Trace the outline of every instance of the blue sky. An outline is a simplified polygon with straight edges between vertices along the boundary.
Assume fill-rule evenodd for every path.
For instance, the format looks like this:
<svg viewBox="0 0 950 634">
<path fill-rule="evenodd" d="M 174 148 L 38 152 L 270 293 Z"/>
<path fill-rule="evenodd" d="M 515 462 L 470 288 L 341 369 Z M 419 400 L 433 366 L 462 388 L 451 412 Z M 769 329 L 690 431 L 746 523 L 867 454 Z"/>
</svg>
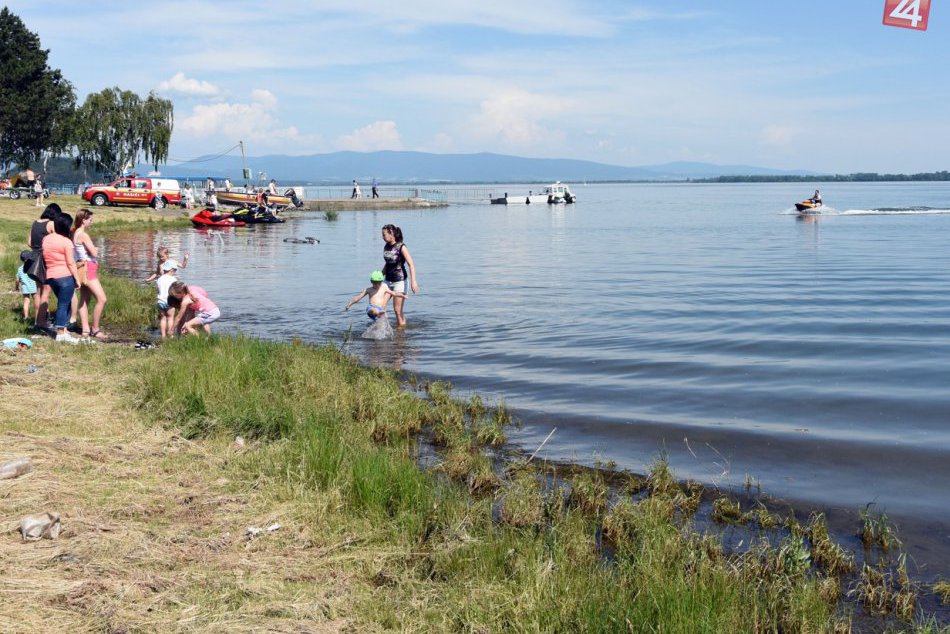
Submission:
<svg viewBox="0 0 950 634">
<path fill-rule="evenodd" d="M 183 159 L 224 150 L 244 138 L 251 155 L 395 149 L 441 152 L 498 152 L 526 156 L 579 158 L 629 166 L 685 160 L 832 171 L 926 171 L 950 168 L 950 119 L 946 116 L 950 87 L 950 7 L 934 0 L 927 33 L 882 26 L 884 0 L 800 0 L 796 3 L 751 1 L 581 2 L 562 0 L 401 1 L 244 2 L 176 1 L 143 4 L 31 0 L 6 3 L 50 49 L 50 62 L 75 84 L 80 97 L 114 84 L 143 94 L 153 89 L 176 103 L 171 156 Z"/>
</svg>

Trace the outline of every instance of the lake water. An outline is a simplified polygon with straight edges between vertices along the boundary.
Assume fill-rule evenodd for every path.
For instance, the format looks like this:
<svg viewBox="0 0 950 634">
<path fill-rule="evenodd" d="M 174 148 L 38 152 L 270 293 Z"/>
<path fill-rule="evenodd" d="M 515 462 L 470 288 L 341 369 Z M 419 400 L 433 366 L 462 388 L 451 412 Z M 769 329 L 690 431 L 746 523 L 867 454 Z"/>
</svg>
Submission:
<svg viewBox="0 0 950 634">
<path fill-rule="evenodd" d="M 663 450 L 680 476 L 738 488 L 749 473 L 769 493 L 827 508 L 859 509 L 873 502 L 917 536 L 918 554 L 947 561 L 950 544 L 950 279 L 950 183 L 829 184 L 823 190 L 827 214 L 805 223 L 792 212 L 792 203 L 812 194 L 805 185 L 575 185 L 578 204 L 558 207 L 465 205 L 433 210 L 341 213 L 335 222 L 313 212 L 288 223 L 209 234 L 190 229 L 109 239 L 106 264 L 144 277 L 160 242 L 192 253 L 192 263 L 181 277 L 206 289 L 225 315 L 217 328 L 276 338 L 340 343 L 349 327 L 357 334 L 367 325 L 363 310 L 341 311 L 382 262 L 381 225 L 399 224 L 418 267 L 421 293 L 407 301 L 408 328 L 393 341 L 349 343 L 353 352 L 368 362 L 450 380 L 461 393 L 476 391 L 514 407 L 525 425 L 511 434 L 513 441 L 531 450 L 556 426 L 542 456 L 587 463 L 606 459 L 640 472 Z M 283 243 L 289 236 L 320 238 L 320 245 Z M 497 186 L 512 193 L 529 187 Z"/>
</svg>

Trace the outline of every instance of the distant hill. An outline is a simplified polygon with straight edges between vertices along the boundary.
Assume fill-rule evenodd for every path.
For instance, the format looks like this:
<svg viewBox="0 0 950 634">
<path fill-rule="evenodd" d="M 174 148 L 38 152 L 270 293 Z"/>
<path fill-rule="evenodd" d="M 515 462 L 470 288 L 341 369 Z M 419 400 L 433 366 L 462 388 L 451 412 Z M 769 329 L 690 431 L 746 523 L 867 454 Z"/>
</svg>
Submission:
<svg viewBox="0 0 950 634">
<path fill-rule="evenodd" d="M 368 153 L 338 152 L 305 156 L 272 155 L 247 158 L 248 165 L 255 177 L 262 171 L 281 182 L 348 183 L 354 178 L 364 181 L 376 178 L 381 182 L 416 182 L 423 183 L 446 182 L 546 182 L 558 180 L 567 181 L 679 180 L 736 175 L 809 175 L 805 170 L 778 170 L 751 166 L 682 162 L 636 167 L 619 166 L 583 160 L 531 158 L 489 153 L 463 154 L 435 154 L 420 152 L 381 151 Z M 242 172 L 241 157 L 229 155 L 204 161 L 200 159 L 190 163 L 166 166 L 162 171 L 166 176 L 217 177 L 229 176 L 237 182 Z M 143 174 L 149 171 L 149 166 L 139 166 Z"/>
</svg>

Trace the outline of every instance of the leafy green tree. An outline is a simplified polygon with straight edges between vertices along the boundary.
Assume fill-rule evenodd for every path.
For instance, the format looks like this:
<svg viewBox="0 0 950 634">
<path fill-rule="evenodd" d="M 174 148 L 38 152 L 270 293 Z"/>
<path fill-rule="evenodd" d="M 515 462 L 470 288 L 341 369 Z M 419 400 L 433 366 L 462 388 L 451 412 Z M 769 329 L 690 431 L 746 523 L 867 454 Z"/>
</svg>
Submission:
<svg viewBox="0 0 950 634">
<path fill-rule="evenodd" d="M 48 66 L 49 51 L 42 49 L 37 35 L 27 29 L 21 19 L 4 7 L 0 12 L 0 166 L 12 164 L 25 166 L 39 158 L 43 152 L 56 153 L 64 151 L 71 144 L 72 118 L 75 107 L 75 94 L 72 86 L 59 71 Z"/>
<path fill-rule="evenodd" d="M 133 92 L 114 87 L 89 95 L 77 112 L 74 139 L 78 161 L 113 174 L 120 174 L 128 165 L 134 165 L 142 155 L 157 168 L 158 164 L 166 161 L 173 124 L 173 103 L 169 100 L 163 99 L 151 92 L 145 100 Z"/>
</svg>

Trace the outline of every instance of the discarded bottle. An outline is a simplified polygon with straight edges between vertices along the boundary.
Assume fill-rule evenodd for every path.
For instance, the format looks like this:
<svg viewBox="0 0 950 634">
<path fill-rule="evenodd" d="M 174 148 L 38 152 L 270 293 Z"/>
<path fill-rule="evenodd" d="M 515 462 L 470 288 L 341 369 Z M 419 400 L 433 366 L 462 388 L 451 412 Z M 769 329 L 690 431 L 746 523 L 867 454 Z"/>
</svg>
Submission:
<svg viewBox="0 0 950 634">
<path fill-rule="evenodd" d="M 28 457 L 16 459 L 5 463 L 0 464 L 0 480 L 5 479 L 13 479 L 32 471 L 32 460 Z"/>
</svg>

